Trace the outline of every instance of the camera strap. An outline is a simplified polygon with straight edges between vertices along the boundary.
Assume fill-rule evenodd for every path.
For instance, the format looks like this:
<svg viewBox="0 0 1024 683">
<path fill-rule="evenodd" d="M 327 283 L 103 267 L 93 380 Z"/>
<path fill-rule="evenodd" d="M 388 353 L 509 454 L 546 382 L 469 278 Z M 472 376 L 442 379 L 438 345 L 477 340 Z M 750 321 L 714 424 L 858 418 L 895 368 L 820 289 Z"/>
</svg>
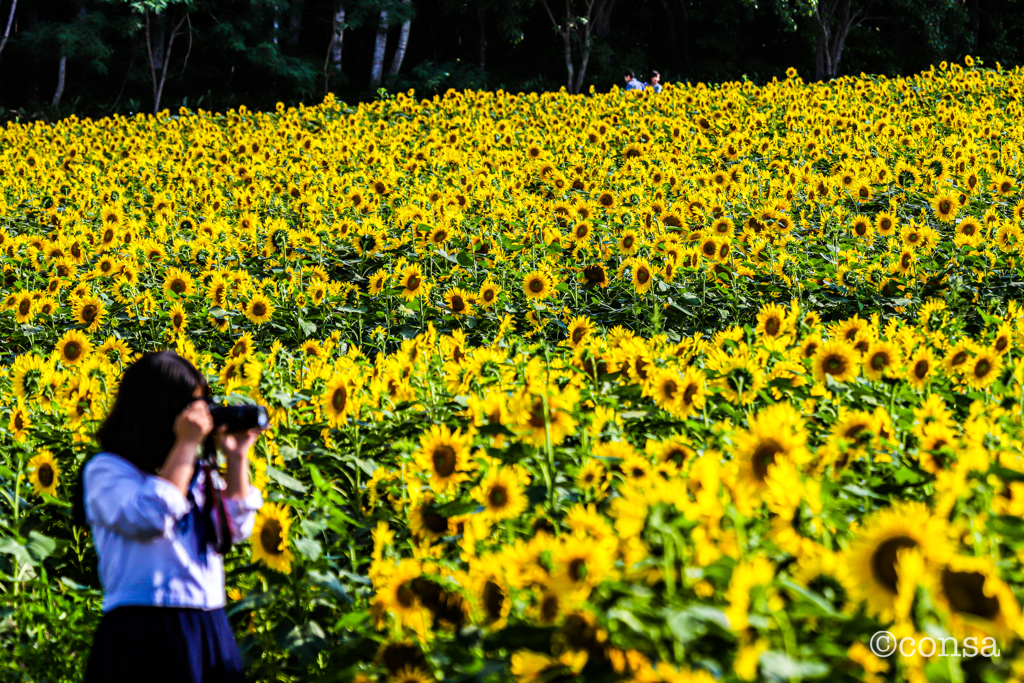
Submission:
<svg viewBox="0 0 1024 683">
<path fill-rule="evenodd" d="M 222 492 L 214 480 L 214 473 L 217 469 L 214 463 L 215 451 L 210 444 L 204 444 L 203 456 L 199 461 L 194 475 L 193 484 L 201 471 L 203 475 L 203 504 L 201 510 L 196 502 L 190 485 L 188 497 L 196 522 L 200 558 L 205 562 L 208 545 L 213 545 L 216 552 L 223 555 L 229 551 L 232 544 Z"/>
</svg>

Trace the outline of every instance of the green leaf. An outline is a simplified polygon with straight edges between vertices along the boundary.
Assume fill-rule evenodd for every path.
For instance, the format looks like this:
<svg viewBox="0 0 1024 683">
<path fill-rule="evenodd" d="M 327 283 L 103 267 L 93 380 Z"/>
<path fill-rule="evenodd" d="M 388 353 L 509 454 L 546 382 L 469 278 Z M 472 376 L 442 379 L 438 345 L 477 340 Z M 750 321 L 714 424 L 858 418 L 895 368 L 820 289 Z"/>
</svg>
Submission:
<svg viewBox="0 0 1024 683">
<path fill-rule="evenodd" d="M 345 604 L 352 604 L 353 600 L 339 580 L 336 576 L 330 573 L 317 571 L 308 572 L 307 577 L 312 584 L 330 591 L 337 598 Z"/>
<path fill-rule="evenodd" d="M 20 544 L 13 538 L 8 537 L 0 539 L 0 553 L 9 554 L 13 555 L 18 563 L 23 564 L 34 564 L 32 557 L 29 553 L 25 545 Z"/>
<path fill-rule="evenodd" d="M 304 538 L 300 538 L 294 541 L 294 545 L 301 554 L 311 561 L 316 561 L 322 553 L 322 544 L 314 539 Z"/>
<path fill-rule="evenodd" d="M 51 555 L 56 548 L 56 541 L 35 531 L 29 532 L 29 540 L 25 547 L 28 552 L 36 563 L 42 562 L 47 557 Z"/>
<path fill-rule="evenodd" d="M 822 662 L 796 660 L 784 652 L 776 651 L 768 651 L 761 654 L 759 660 L 762 672 L 769 681 L 786 681 L 813 678 L 820 678 L 828 674 L 830 668 Z"/>
<path fill-rule="evenodd" d="M 297 492 L 304 493 L 308 490 L 308 487 L 296 479 L 280 471 L 273 467 L 269 466 L 265 470 L 270 479 L 284 487 Z"/>
<path fill-rule="evenodd" d="M 315 324 L 306 321 L 300 318 L 297 321 L 301 331 L 302 331 L 304 338 L 308 338 L 315 333 L 317 328 Z"/>
</svg>

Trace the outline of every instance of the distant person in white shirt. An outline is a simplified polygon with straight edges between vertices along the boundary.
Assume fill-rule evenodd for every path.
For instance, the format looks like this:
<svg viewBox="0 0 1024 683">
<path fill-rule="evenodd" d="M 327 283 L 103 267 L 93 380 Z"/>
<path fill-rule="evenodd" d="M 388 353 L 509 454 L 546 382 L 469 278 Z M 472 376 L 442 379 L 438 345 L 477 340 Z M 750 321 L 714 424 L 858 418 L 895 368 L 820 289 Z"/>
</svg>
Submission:
<svg viewBox="0 0 1024 683">
<path fill-rule="evenodd" d="M 660 93 L 662 91 L 662 87 L 660 83 L 660 73 L 657 71 L 652 71 L 649 84 L 647 87 L 651 89 L 656 93 Z"/>
<path fill-rule="evenodd" d="M 250 485 L 248 454 L 260 435 L 260 428 L 228 435 L 225 425 L 216 431 L 208 404 L 208 385 L 203 375 L 185 359 L 170 351 L 147 354 L 125 371 L 112 411 L 96 435 L 103 450 L 85 463 L 75 515 L 80 522 L 83 515 L 92 530 L 104 595 L 102 619 L 97 629 L 85 676 L 85 682 L 243 683 L 245 679 L 241 656 L 226 616 L 222 551 L 251 535 L 256 511 L 262 506 L 262 493 Z M 213 463 L 197 456 L 209 436 L 226 459 L 226 474 L 222 477 Z"/>
<path fill-rule="evenodd" d="M 625 91 L 643 91 L 645 87 L 644 83 L 635 78 L 633 70 L 628 69 L 624 72 L 625 84 Z"/>
</svg>

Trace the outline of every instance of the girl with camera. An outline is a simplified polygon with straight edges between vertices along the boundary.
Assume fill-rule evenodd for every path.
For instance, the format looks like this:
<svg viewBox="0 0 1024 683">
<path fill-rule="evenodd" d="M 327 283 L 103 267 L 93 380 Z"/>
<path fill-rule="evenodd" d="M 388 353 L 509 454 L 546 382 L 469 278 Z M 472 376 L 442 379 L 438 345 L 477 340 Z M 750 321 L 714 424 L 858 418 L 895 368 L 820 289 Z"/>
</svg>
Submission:
<svg viewBox="0 0 1024 683">
<path fill-rule="evenodd" d="M 86 682 L 171 681 L 178 683 L 244 682 L 241 655 L 224 612 L 225 601 L 223 553 L 250 535 L 262 493 L 250 485 L 248 454 L 262 431 L 258 428 L 228 434 L 226 424 L 217 429 L 207 403 L 209 390 L 205 378 L 192 364 L 171 351 L 147 354 L 125 371 L 112 410 L 96 435 L 103 450 L 84 465 L 75 517 L 89 522 L 99 560 L 99 575 L 104 594 L 103 613 L 88 663 Z M 226 474 L 222 476 L 215 466 L 214 443 L 226 460 Z"/>
</svg>

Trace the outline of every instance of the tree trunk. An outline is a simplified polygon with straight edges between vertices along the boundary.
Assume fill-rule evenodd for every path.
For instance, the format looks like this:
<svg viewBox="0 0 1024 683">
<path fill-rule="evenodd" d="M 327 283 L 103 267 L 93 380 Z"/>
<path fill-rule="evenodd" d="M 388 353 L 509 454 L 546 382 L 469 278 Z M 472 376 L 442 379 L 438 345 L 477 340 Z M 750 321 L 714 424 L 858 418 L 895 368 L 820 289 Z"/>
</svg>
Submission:
<svg viewBox="0 0 1024 683">
<path fill-rule="evenodd" d="M 485 14 L 482 0 L 478 0 L 477 7 L 477 15 L 479 34 L 478 64 L 481 72 L 485 72 L 486 56 L 486 33 Z"/>
<path fill-rule="evenodd" d="M 289 27 L 287 39 L 288 46 L 292 48 L 297 48 L 300 40 L 302 25 L 304 0 L 291 0 L 290 5 Z"/>
<path fill-rule="evenodd" d="M 343 37 L 345 28 L 346 10 L 344 3 L 339 3 L 338 7 L 333 20 L 333 36 L 330 55 L 331 63 L 336 73 L 340 73 L 342 66 L 342 55 Z"/>
<path fill-rule="evenodd" d="M 18 1 L 19 0 L 12 0 L 12 3 L 9 12 L 3 36 L 0 40 L 0 53 L 1 55 L 8 40 L 12 26 Z"/>
<path fill-rule="evenodd" d="M 346 14 L 345 4 L 341 2 L 336 7 L 333 18 L 332 37 L 328 47 L 328 52 L 323 71 L 325 87 L 324 97 L 330 92 L 330 83 L 332 74 L 341 74 L 342 62 L 342 48 Z"/>
<path fill-rule="evenodd" d="M 411 18 L 407 18 L 403 23 L 401 27 L 398 42 L 395 53 L 393 56 L 388 79 L 389 85 L 392 84 L 399 73 L 406 51 L 411 27 Z M 411 4 L 411 0 L 402 0 L 407 7 Z"/>
<path fill-rule="evenodd" d="M 571 43 L 571 34 L 566 29 L 562 35 L 564 46 L 564 55 L 567 71 L 567 89 L 571 95 L 573 91 L 575 70 L 573 62 Z"/>
<path fill-rule="evenodd" d="M 380 14 L 374 49 L 373 59 L 371 71 L 370 86 L 375 89 L 380 86 L 382 77 L 384 57 L 386 49 L 388 22 L 388 14 L 386 10 L 382 10 Z"/>
<path fill-rule="evenodd" d="M 815 65 L 815 78 L 820 81 L 833 79 L 838 75 L 841 58 L 850 29 L 860 24 L 861 16 L 859 12 L 851 16 L 851 0 L 824 0 L 816 6 L 813 15 L 817 27 Z"/>
<path fill-rule="evenodd" d="M 158 15 L 161 20 L 161 27 L 157 34 L 158 40 L 155 48 L 153 39 L 149 12 L 145 10 L 144 15 L 145 21 L 144 25 L 148 60 L 149 64 L 154 103 L 154 114 L 159 113 L 164 89 L 166 82 L 174 44 L 181 28 L 190 18 L 188 12 L 173 26 L 165 47 L 163 40 L 164 33 L 162 15 Z"/>
<path fill-rule="evenodd" d="M 51 102 L 51 106 L 54 110 L 59 107 L 65 87 L 66 79 L 67 53 L 67 49 L 62 46 L 61 55 L 59 63 L 57 84 L 53 98 Z M 77 13 L 77 21 L 83 20 L 86 15 L 86 10 L 84 6 L 80 4 Z"/>
<path fill-rule="evenodd" d="M 571 90 L 571 94 L 581 94 L 583 83 L 591 51 L 590 23 L 588 22 L 584 28 L 584 36 L 581 51 L 582 52 L 580 65 L 576 75 L 576 79 Z"/>
<path fill-rule="evenodd" d="M 59 106 L 65 86 L 66 68 L 67 58 L 66 54 L 62 54 L 59 62 L 57 86 L 50 106 L 55 109 Z"/>
</svg>

